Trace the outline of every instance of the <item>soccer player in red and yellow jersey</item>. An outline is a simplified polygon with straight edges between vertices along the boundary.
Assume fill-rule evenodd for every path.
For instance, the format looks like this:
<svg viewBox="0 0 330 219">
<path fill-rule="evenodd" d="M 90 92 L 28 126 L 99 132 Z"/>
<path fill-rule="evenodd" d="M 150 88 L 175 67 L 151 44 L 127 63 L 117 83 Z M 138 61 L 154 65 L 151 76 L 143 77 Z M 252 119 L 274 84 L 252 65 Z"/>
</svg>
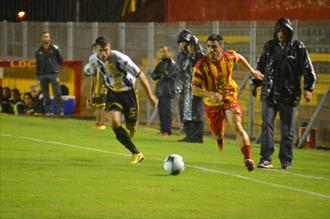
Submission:
<svg viewBox="0 0 330 219">
<path fill-rule="evenodd" d="M 244 157 L 244 163 L 247 169 L 251 172 L 254 168 L 255 164 L 251 156 L 251 146 L 249 137 L 243 128 L 241 122 L 242 114 L 239 103 L 237 98 L 238 86 L 232 78 L 234 65 L 237 63 L 249 71 L 251 75 L 260 80 L 263 80 L 263 75 L 258 71 L 253 69 L 243 56 L 232 50 L 224 51 L 224 44 L 222 36 L 215 34 L 213 34 L 208 37 L 207 42 L 208 54 L 196 63 L 194 70 L 193 78 L 192 82 L 194 95 L 202 97 L 205 105 L 205 110 L 212 133 L 220 150 L 222 150 L 224 145 L 224 121 L 227 120 L 231 127 L 233 127 L 237 134 L 242 140 L 242 144 L 241 151 Z"/>
</svg>

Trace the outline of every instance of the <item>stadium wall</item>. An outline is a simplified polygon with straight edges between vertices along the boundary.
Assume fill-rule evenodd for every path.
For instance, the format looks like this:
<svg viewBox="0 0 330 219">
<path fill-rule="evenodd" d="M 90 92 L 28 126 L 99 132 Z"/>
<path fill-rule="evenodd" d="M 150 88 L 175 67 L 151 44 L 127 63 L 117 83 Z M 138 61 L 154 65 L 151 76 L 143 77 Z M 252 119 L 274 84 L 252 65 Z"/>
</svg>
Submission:
<svg viewBox="0 0 330 219">
<path fill-rule="evenodd" d="M 5 20 L 9 22 L 18 21 L 37 21 L 60 22 L 76 21 L 77 22 L 91 22 L 95 21 L 102 22 L 178 22 L 183 21 L 190 22 L 192 21 L 201 22 L 218 20 L 223 21 L 238 21 L 247 20 L 251 21 L 255 20 L 259 21 L 264 20 L 275 20 L 281 17 L 287 17 L 301 21 L 306 20 L 330 20 L 330 0 L 178 0 L 99 0 L 44 0 L 40 1 L 32 0 L 4 0 L 0 2 L 0 21 Z M 27 14 L 21 19 L 17 17 L 17 12 L 23 10 Z"/>
<path fill-rule="evenodd" d="M 281 17 L 288 17 L 292 19 L 296 19 L 301 21 L 306 20 L 330 20 L 330 0 L 271 0 L 269 1 L 261 0 L 185 0 L 167 0 L 165 8 L 165 22 L 190 21 L 198 22 L 218 20 L 223 21 L 262 20 L 276 20 Z"/>
</svg>

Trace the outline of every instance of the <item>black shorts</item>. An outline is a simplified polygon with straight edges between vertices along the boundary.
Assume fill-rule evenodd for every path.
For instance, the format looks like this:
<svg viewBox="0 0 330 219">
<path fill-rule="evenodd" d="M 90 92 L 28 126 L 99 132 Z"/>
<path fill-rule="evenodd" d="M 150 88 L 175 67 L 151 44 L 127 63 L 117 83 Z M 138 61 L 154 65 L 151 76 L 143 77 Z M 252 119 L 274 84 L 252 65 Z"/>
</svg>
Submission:
<svg viewBox="0 0 330 219">
<path fill-rule="evenodd" d="M 138 114 L 138 100 L 137 95 L 134 89 L 126 91 L 120 92 L 115 92 L 109 89 L 109 91 L 107 95 L 107 105 L 106 110 L 109 111 L 119 111 L 123 113 L 125 118 L 126 123 L 135 123 L 137 122 Z"/>
</svg>

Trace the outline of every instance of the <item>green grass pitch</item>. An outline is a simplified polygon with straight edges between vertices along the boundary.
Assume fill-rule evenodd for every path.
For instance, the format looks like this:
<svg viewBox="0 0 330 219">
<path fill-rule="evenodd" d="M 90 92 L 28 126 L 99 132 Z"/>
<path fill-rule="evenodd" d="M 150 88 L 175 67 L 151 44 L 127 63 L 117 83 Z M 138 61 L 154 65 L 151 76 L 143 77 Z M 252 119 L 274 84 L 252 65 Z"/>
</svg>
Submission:
<svg viewBox="0 0 330 219">
<path fill-rule="evenodd" d="M 226 138 L 224 151 L 220 153 L 210 137 L 205 137 L 204 144 L 177 143 L 182 136 L 160 137 L 156 129 L 140 126 L 134 141 L 145 156 L 145 160 L 137 165 L 130 164 L 130 153 L 118 143 L 110 129 L 100 131 L 93 128 L 93 121 L 27 117 L 0 115 L 1 140 L 0 155 L 1 162 L 0 201 L 0 219 L 19 218 L 62 218 L 73 219 L 84 218 L 88 219 L 99 218 L 208 218 L 263 219 L 274 218 L 301 219 L 305 218 L 316 219 L 330 219 L 330 151 L 308 150 L 294 150 L 294 159 L 293 168 L 289 170 L 281 170 L 277 156 L 278 152 L 277 147 L 274 156 L 274 170 L 257 169 L 248 173 L 243 165 L 242 156 L 236 143 Z M 186 170 L 178 176 L 168 176 L 163 169 L 163 159 L 170 153 L 180 154 L 185 160 Z M 259 146 L 254 144 L 253 154 L 256 161 L 258 158 Z"/>
</svg>

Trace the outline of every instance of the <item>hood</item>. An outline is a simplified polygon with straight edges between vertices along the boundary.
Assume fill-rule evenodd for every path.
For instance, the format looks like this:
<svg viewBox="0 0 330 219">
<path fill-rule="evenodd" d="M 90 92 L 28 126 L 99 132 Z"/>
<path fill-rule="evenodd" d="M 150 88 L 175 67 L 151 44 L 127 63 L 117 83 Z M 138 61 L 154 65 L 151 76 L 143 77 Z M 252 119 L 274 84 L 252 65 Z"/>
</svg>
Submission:
<svg viewBox="0 0 330 219">
<path fill-rule="evenodd" d="M 182 29 L 184 30 L 181 30 L 177 38 L 177 43 L 182 42 L 189 42 L 191 37 L 192 37 L 192 33 L 188 30 L 186 29 Z"/>
<path fill-rule="evenodd" d="M 282 28 L 286 28 L 288 31 L 288 41 L 291 41 L 293 37 L 293 26 L 291 22 L 288 18 L 280 18 L 277 22 L 275 26 L 274 35 L 275 36 L 273 36 L 276 41 L 277 39 L 277 32 Z"/>
</svg>

